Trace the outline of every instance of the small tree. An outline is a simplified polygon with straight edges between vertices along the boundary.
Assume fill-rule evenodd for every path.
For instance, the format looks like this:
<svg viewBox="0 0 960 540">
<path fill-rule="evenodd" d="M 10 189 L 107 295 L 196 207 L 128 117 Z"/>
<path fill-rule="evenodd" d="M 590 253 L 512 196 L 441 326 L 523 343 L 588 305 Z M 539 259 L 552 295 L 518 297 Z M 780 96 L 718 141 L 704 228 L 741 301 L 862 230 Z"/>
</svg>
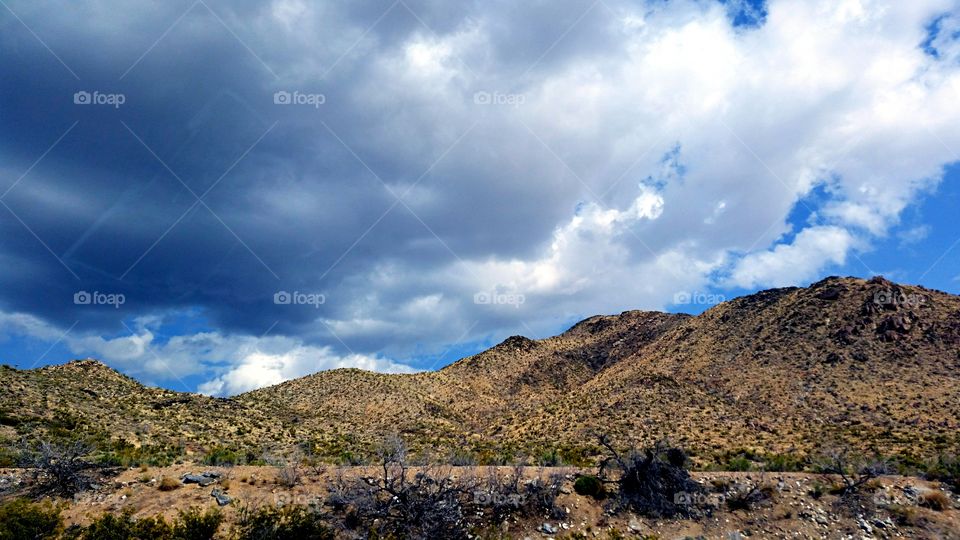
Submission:
<svg viewBox="0 0 960 540">
<path fill-rule="evenodd" d="M 599 439 L 600 444 L 609 454 L 600 462 L 597 477 L 604 484 L 613 485 L 620 504 L 641 514 L 653 517 L 670 517 L 678 514 L 689 515 L 695 510 L 692 497 L 702 491 L 701 486 L 693 481 L 685 468 L 686 453 L 661 441 L 641 452 L 632 450 L 625 456 L 616 450 L 606 435 L 601 435 Z"/>
<path fill-rule="evenodd" d="M 464 512 L 464 500 L 473 495 L 477 483 L 468 479 L 453 480 L 452 468 L 426 465 L 413 470 L 409 464 L 406 446 L 399 437 L 389 437 L 378 451 L 379 475 L 347 481 L 341 473 L 332 485 L 328 503 L 336 512 L 346 514 L 344 523 L 347 528 L 376 532 L 380 537 L 419 538 L 463 538 L 468 534 Z"/>
<path fill-rule="evenodd" d="M 824 449 L 814 463 L 821 473 L 835 475 L 841 480 L 841 486 L 834 491 L 839 497 L 838 506 L 845 509 L 851 513 L 859 514 L 864 510 L 871 514 L 875 509 L 875 504 L 872 497 L 865 497 L 864 493 L 870 481 L 889 472 L 890 468 L 886 462 L 879 460 L 872 460 L 852 453 L 848 447 L 829 447 Z"/>
<path fill-rule="evenodd" d="M 86 459 L 94 450 L 94 446 L 80 439 L 60 444 L 42 440 L 24 453 L 24 466 L 32 470 L 35 489 L 38 495 L 50 494 L 70 497 L 89 488 L 94 481 L 89 471 L 96 466 Z"/>
</svg>

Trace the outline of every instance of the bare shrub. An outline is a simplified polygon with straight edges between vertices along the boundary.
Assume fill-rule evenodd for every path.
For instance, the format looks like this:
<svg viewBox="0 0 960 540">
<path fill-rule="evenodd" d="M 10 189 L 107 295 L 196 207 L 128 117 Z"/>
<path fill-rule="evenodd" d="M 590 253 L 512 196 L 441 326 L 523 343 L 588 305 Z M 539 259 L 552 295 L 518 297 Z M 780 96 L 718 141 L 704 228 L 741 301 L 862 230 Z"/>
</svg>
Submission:
<svg viewBox="0 0 960 540">
<path fill-rule="evenodd" d="M 950 508 L 952 505 L 949 497 L 941 491 L 937 490 L 931 490 L 933 491 L 924 492 L 918 499 L 918 505 L 924 507 L 937 511 L 944 511 Z"/>
<path fill-rule="evenodd" d="M 741 510 L 748 511 L 753 510 L 756 506 L 769 501 L 772 497 L 775 490 L 765 482 L 765 475 L 761 473 L 759 480 L 755 482 L 751 482 L 745 485 L 735 484 L 734 489 L 725 493 L 725 502 L 729 510 L 734 511 Z"/>
<path fill-rule="evenodd" d="M 409 465 L 406 445 L 397 437 L 390 437 L 383 445 L 378 453 L 379 471 L 377 475 L 347 481 L 340 472 L 332 485 L 327 502 L 336 514 L 343 516 L 342 524 L 345 528 L 374 534 L 378 537 L 421 538 L 465 538 L 468 532 L 464 501 L 471 497 L 477 484 L 473 479 L 455 479 L 450 466 L 425 466 L 414 469 Z"/>
<path fill-rule="evenodd" d="M 77 440 L 65 443 L 55 443 L 47 441 L 41 441 L 24 452 L 24 466 L 32 470 L 35 491 L 37 495 L 57 495 L 68 497 L 89 489 L 94 480 L 90 470 L 97 468 L 94 464 L 86 459 L 93 451 L 94 447 L 84 441 Z"/>
<path fill-rule="evenodd" d="M 653 517 L 670 517 L 676 515 L 689 515 L 697 509 L 690 502 L 703 488 L 693 480 L 685 468 L 686 453 L 661 441 L 641 452 L 633 450 L 624 456 L 615 449 L 606 435 L 600 437 L 600 444 L 609 454 L 600 462 L 597 477 L 604 484 L 613 485 L 617 503 L 640 514 Z"/>
<path fill-rule="evenodd" d="M 177 489 L 181 486 L 181 482 L 175 478 L 169 477 L 165 477 L 160 480 L 158 487 L 159 491 L 172 491 Z"/>
<path fill-rule="evenodd" d="M 840 479 L 840 485 L 831 491 L 839 496 L 838 505 L 852 514 L 858 514 L 864 511 L 872 514 L 877 509 L 872 497 L 867 496 L 872 480 L 890 472 L 890 467 L 886 462 L 875 459 L 871 459 L 855 454 L 846 447 L 826 447 L 814 461 L 815 467 L 819 472 L 836 476 Z"/>
<path fill-rule="evenodd" d="M 290 488 L 302 483 L 302 477 L 299 466 L 296 462 L 289 462 L 282 466 L 281 466 L 277 474 L 277 480 L 282 486 Z"/>
</svg>

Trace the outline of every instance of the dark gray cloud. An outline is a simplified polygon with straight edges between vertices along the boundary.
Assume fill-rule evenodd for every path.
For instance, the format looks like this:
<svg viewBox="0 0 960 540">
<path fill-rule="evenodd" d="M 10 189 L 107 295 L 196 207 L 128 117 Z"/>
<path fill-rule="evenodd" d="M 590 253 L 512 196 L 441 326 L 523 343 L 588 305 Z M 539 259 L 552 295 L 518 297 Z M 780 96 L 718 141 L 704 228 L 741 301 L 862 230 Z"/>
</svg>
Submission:
<svg viewBox="0 0 960 540">
<path fill-rule="evenodd" d="M 103 0 L 78 4 L 14 1 L 0 15 L 0 148 L 5 208 L 0 208 L 1 311 L 25 314 L 93 336 L 116 333 L 119 321 L 197 310 L 221 336 L 258 336 L 267 330 L 303 345 L 400 357 L 505 331 L 543 332 L 577 316 L 632 307 L 662 307 L 677 289 L 707 284 L 716 273 L 728 273 L 739 285 L 799 279 L 843 258 L 863 239 L 882 234 L 902 208 L 935 182 L 946 155 L 933 145 L 912 142 L 914 123 L 881 123 L 870 111 L 878 96 L 897 95 L 903 108 L 923 109 L 906 89 L 918 79 L 926 84 L 923 99 L 941 100 L 957 70 L 927 56 L 912 56 L 927 23 L 955 6 L 938 0 L 898 8 L 877 19 L 832 7 L 814 18 L 815 8 L 790 0 L 774 4 L 745 28 L 730 25 L 751 3 L 602 1 L 498 2 L 397 1 L 362 2 L 244 1 L 114 2 Z M 835 195 L 804 238 L 809 262 L 785 278 L 771 276 L 767 250 L 791 230 L 786 218 L 799 198 L 836 176 Z M 901 79 L 876 78 L 867 66 L 880 60 L 860 45 L 878 36 L 905 57 Z M 77 290 L 123 293 L 128 301 L 119 310 L 97 310 L 72 302 Z M 280 290 L 323 293 L 327 302 L 315 309 L 273 304 L 273 294 Z M 808 50 L 791 50 L 789 36 L 798 26 L 831 30 Z M 73 96 L 79 91 L 123 95 L 123 105 L 76 105 Z M 476 304 L 474 293 L 523 294 L 523 306 Z M 911 150 L 911 160 L 892 167 L 883 157 L 890 149 Z M 275 104 L 277 91 L 294 95 L 323 104 Z M 840 238 L 842 250 L 823 250 L 818 237 Z M 954 135 L 938 123 L 927 127 L 949 142 Z M 892 17 L 910 31 L 890 31 Z M 956 107 L 938 115 L 947 124 Z"/>
</svg>

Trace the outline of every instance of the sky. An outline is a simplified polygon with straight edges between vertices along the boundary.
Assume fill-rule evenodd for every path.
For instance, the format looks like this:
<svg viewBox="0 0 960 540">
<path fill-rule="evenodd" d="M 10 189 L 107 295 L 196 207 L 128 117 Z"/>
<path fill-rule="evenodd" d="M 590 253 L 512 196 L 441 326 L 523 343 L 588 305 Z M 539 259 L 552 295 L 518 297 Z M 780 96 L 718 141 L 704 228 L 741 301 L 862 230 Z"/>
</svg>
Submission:
<svg viewBox="0 0 960 540">
<path fill-rule="evenodd" d="M 325 369 L 352 367 L 394 373 L 436 369 L 512 336 L 548 337 L 589 316 L 639 309 L 697 313 L 727 299 L 772 287 L 802 286 L 831 275 L 875 276 L 960 293 L 960 14 L 959 0 L 555 0 L 534 2 L 418 0 L 349 1 L 263 0 L 84 1 L 0 0 L 0 362 L 26 369 L 91 356 L 147 384 L 214 395 L 231 395 Z"/>
</svg>

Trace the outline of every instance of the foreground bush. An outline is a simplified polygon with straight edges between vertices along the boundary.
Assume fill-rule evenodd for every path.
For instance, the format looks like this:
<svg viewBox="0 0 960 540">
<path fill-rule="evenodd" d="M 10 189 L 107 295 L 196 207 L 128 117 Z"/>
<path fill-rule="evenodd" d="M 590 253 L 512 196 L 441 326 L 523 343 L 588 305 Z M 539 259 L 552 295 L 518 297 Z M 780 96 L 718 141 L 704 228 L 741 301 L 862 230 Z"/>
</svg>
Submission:
<svg viewBox="0 0 960 540">
<path fill-rule="evenodd" d="M 659 443 L 641 452 L 631 451 L 626 455 L 622 455 L 615 449 L 606 436 L 601 436 L 600 443 L 609 453 L 601 462 L 597 476 L 603 483 L 615 486 L 616 501 L 620 506 L 650 517 L 671 517 L 677 515 L 689 515 L 697 511 L 693 501 L 703 488 L 691 478 L 686 468 L 687 457 L 683 450 Z"/>
<path fill-rule="evenodd" d="M 61 530 L 62 526 L 62 521 L 60 517 L 60 508 L 49 502 L 39 503 L 34 503 L 24 499 L 14 499 L 0 505 L 0 540 L 47 539 L 56 538 Z"/>
<path fill-rule="evenodd" d="M 35 495 L 53 495 L 69 497 L 88 489 L 93 482 L 94 476 L 91 472 L 98 467 L 88 459 L 94 449 L 93 445 L 81 440 L 72 440 L 65 443 L 46 441 L 40 441 L 26 449 L 22 456 L 22 465 L 30 470 L 33 476 L 33 489 Z"/>
<path fill-rule="evenodd" d="M 587 476 L 581 476 L 576 479 L 573 486 L 574 490 L 580 495 L 587 496 L 597 499 L 602 499 L 605 495 L 602 482 L 595 476 L 585 475 Z"/>
<path fill-rule="evenodd" d="M 182 510 L 171 526 L 162 516 L 134 518 L 131 511 L 125 511 L 119 515 L 105 514 L 85 527 L 74 527 L 66 531 L 65 538 L 80 540 L 212 540 L 222 521 L 222 515 L 216 510 L 201 512 L 198 508 L 183 512 Z"/>
<path fill-rule="evenodd" d="M 270 507 L 264 507 L 256 511 L 245 508 L 241 509 L 239 522 L 234 533 L 235 537 L 239 540 L 284 540 L 288 539 L 317 540 L 334 540 L 333 530 L 325 525 L 318 514 L 300 506 L 289 506 L 284 508 Z"/>
<path fill-rule="evenodd" d="M 464 517 L 464 502 L 477 487 L 470 481 L 454 481 L 449 467 L 412 471 L 408 459 L 406 445 L 398 438 L 391 438 L 381 448 L 379 461 L 380 475 L 347 481 L 340 477 L 332 486 L 328 502 L 335 514 L 343 516 L 345 528 L 357 531 L 366 531 L 379 537 L 418 538 L 464 538 L 468 533 Z"/>
</svg>

